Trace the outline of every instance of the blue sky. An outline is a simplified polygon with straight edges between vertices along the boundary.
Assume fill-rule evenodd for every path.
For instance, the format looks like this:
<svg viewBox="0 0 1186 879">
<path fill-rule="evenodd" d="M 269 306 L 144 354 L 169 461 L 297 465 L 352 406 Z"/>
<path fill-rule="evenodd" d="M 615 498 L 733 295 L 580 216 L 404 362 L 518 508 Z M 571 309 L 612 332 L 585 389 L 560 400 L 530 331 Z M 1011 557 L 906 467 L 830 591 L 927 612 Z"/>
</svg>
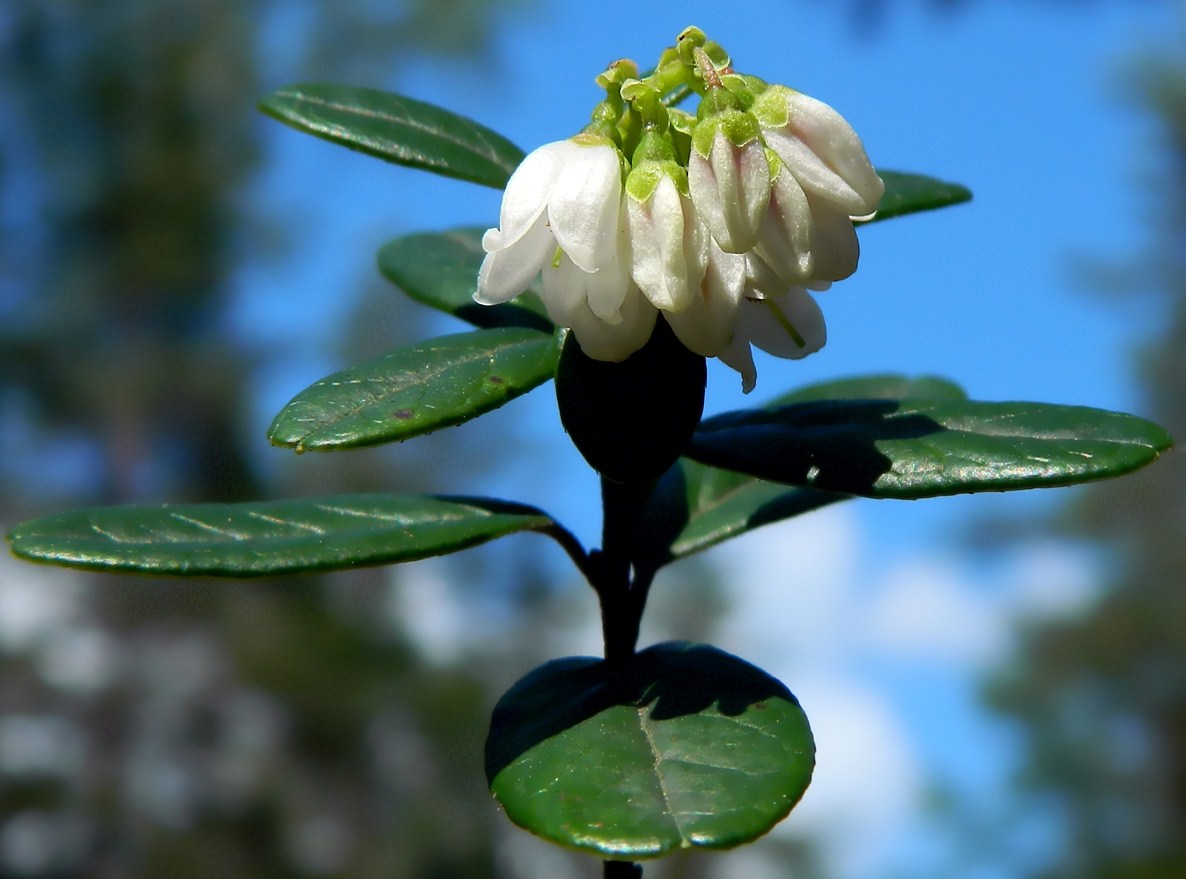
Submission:
<svg viewBox="0 0 1186 879">
<path fill-rule="evenodd" d="M 1083 258 L 1120 262 L 1133 255 L 1143 238 L 1140 180 L 1151 144 L 1150 131 L 1119 77 L 1137 49 L 1182 24 L 1173 4 L 1089 3 L 1074 11 L 1058 3 L 976 2 L 957 14 L 936 14 L 926 3 L 894 3 L 881 29 L 865 34 L 836 3 L 717 4 L 690 15 L 687 3 L 593 4 L 566 0 L 510 13 L 495 29 L 493 62 L 420 66 L 399 83 L 404 92 L 477 118 L 528 149 L 579 131 L 599 93 L 591 80 L 610 60 L 631 56 L 645 68 L 685 25 L 695 23 L 731 51 L 736 68 L 796 87 L 835 106 L 853 123 L 879 167 L 929 173 L 966 184 L 976 193 L 972 204 L 863 229 L 859 273 L 821 296 L 830 340 L 823 352 L 798 363 L 761 359 L 755 401 L 797 384 L 868 372 L 935 373 L 957 379 L 978 399 L 1033 399 L 1142 412 L 1130 362 L 1134 347 L 1154 330 L 1157 315 L 1144 299 L 1108 300 L 1090 294 L 1079 266 Z M 829 849 L 844 876 L 919 864 L 924 855 L 941 871 L 946 845 L 920 812 L 928 772 L 968 791 L 999 789 L 1015 753 L 1010 732 L 984 715 L 974 699 L 975 676 L 1007 655 L 1011 626 L 1019 619 L 1072 613 L 1092 599 L 1091 558 L 1064 548 L 1019 544 L 987 562 L 960 552 L 955 540 L 984 517 L 1022 518 L 1067 500 L 1067 491 L 949 499 L 918 504 L 859 502 L 819 514 L 797 532 L 770 530 L 735 543 L 717 561 L 737 605 L 722 627 L 722 645 L 763 664 L 796 689 L 817 726 L 822 770 L 803 807 L 806 826 L 862 828 L 873 863 L 853 854 L 850 834 Z M 259 430 L 292 393 L 342 364 L 323 345 L 326 326 L 341 325 L 350 310 L 344 294 L 373 272 L 373 250 L 398 233 L 495 222 L 499 193 L 374 162 L 264 121 L 270 155 L 256 192 L 278 211 L 303 218 L 292 263 L 248 266 L 241 275 L 236 331 L 256 339 L 266 331 L 292 355 L 260 382 Z M 482 490 L 539 504 L 596 542 L 595 480 L 563 439 L 546 389 L 486 417 L 514 441 Z M 716 363 L 710 370 L 709 412 L 746 405 L 736 374 Z M 1041 852 L 1045 835 L 1015 841 L 1019 852 Z M 797 577 L 785 583 L 788 553 Z"/>
</svg>

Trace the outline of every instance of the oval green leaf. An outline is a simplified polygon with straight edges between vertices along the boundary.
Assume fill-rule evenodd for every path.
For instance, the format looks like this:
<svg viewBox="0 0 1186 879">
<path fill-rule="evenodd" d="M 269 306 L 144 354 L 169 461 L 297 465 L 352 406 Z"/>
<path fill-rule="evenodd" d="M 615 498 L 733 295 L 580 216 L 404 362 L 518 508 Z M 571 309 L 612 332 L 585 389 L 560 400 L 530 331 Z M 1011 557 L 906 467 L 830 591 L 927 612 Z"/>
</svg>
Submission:
<svg viewBox="0 0 1186 879">
<path fill-rule="evenodd" d="M 713 468 L 685 458 L 676 463 L 659 481 L 646 505 L 639 545 L 639 564 L 651 570 L 767 524 L 791 518 L 850 496 L 806 488 L 791 488 L 741 473 Z M 782 405 L 829 399 L 866 399 L 903 398 L 937 400 L 966 400 L 963 389 L 946 379 L 930 376 L 912 378 L 894 373 L 841 379 L 807 386 L 777 397 L 762 408 L 772 409 Z"/>
<path fill-rule="evenodd" d="M 29 560 L 79 568 L 178 576 L 250 577 L 332 570 L 407 561 L 450 553 L 518 531 L 551 531 L 555 522 L 533 507 L 480 498 L 364 494 L 307 499 L 247 503 L 108 507 L 70 511 L 19 524 L 9 535 L 14 553 Z"/>
<path fill-rule="evenodd" d="M 913 377 L 894 373 L 886 373 L 842 378 L 813 384 L 796 389 L 779 396 L 761 407 L 767 410 L 794 403 L 839 399 L 849 400 L 864 399 L 957 400 L 966 400 L 967 396 L 962 387 L 946 378 L 930 375 Z"/>
<path fill-rule="evenodd" d="M 710 467 L 683 457 L 661 477 L 646 505 L 636 562 L 640 568 L 653 571 L 664 565 L 760 527 L 800 515 L 849 497 L 843 494 L 806 488 L 792 488 L 745 474 Z"/>
<path fill-rule="evenodd" d="M 876 222 L 908 214 L 938 209 L 966 202 L 972 199 L 972 191 L 961 185 L 942 181 L 925 175 L 882 170 L 877 171 L 885 183 L 885 191 L 876 214 L 869 222 Z"/>
<path fill-rule="evenodd" d="M 339 450 L 399 441 L 434 430 L 456 425 L 499 407 L 552 378 L 558 354 L 554 336 L 520 328 L 501 328 L 441 337 L 384 356 L 320 380 L 290 401 L 274 419 L 267 435 L 273 444 L 298 450 Z"/>
<path fill-rule="evenodd" d="M 281 89 L 259 102 L 262 112 L 297 129 L 381 159 L 501 189 L 525 155 L 517 146 L 482 124 L 439 107 L 410 98 L 372 89 L 322 83 L 293 85 Z"/>
<path fill-rule="evenodd" d="M 654 858 L 679 848 L 729 848 L 760 837 L 786 816 L 808 787 L 814 764 L 814 745 L 807 719 L 794 696 L 777 680 L 743 660 L 707 645 L 665 643 L 643 650 L 625 667 L 612 667 L 597 658 L 577 657 L 552 661 L 530 673 L 505 694 L 495 708 L 486 749 L 487 776 L 493 793 L 514 823 L 554 843 L 614 859 Z"/>
<path fill-rule="evenodd" d="M 412 299 L 480 327 L 516 326 L 552 332 L 554 328 L 537 294 L 529 291 L 504 304 L 484 307 L 472 301 L 484 252 L 481 245 L 482 229 L 460 228 L 445 233 L 408 235 L 389 242 L 378 252 L 378 265 L 382 274 L 398 286 Z"/>
<path fill-rule="evenodd" d="M 1155 424 L 1130 415 L 1082 407 L 1017 402 L 991 403 L 964 401 L 838 400 L 796 404 L 769 410 L 730 413 L 702 423 L 689 448 L 687 455 L 703 463 L 782 483 L 876 498 L 912 499 L 982 491 L 998 491 L 1067 485 L 1122 475 L 1149 464 L 1173 443 L 1168 434 Z"/>
</svg>

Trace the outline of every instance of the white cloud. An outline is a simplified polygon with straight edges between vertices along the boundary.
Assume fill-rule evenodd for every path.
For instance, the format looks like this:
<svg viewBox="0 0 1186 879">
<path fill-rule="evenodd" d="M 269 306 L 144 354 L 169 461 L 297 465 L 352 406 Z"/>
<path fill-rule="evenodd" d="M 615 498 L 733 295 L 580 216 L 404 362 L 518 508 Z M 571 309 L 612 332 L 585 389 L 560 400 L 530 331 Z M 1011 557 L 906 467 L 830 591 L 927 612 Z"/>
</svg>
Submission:
<svg viewBox="0 0 1186 879">
<path fill-rule="evenodd" d="M 967 567 L 954 557 L 910 556 L 893 566 L 875 585 L 869 596 L 867 608 L 862 616 L 867 649 L 898 659 L 923 660 L 957 664 L 963 667 L 981 667 L 1003 655 L 1009 643 L 1007 622 L 1001 597 L 985 590 L 970 587 Z"/>
<path fill-rule="evenodd" d="M 82 589 L 81 579 L 74 573 L 27 563 L 0 551 L 0 651 L 16 653 L 33 649 L 79 615 Z"/>
<path fill-rule="evenodd" d="M 825 859 L 837 876 L 865 876 L 876 873 L 920 806 L 922 776 L 912 743 L 894 706 L 884 694 L 854 678 L 831 672 L 800 678 L 793 686 L 811 721 L 817 747 L 817 771 L 803 800 L 778 832 L 805 837 L 822 846 Z"/>
<path fill-rule="evenodd" d="M 922 777 L 916 752 L 899 712 L 887 696 L 853 670 L 863 635 L 867 589 L 862 589 L 864 537 L 859 513 L 853 505 L 824 508 L 796 521 L 795 525 L 761 530 L 724 546 L 715 557 L 732 608 L 718 629 L 720 645 L 783 680 L 798 697 L 811 722 L 817 745 L 817 769 L 804 800 L 774 833 L 810 838 L 818 844 L 834 876 L 863 876 L 882 863 L 920 804 Z"/>
<path fill-rule="evenodd" d="M 1095 561 L 1086 553 L 1072 546 L 1046 541 L 1037 541 L 1019 548 L 1011 554 L 1005 576 L 1011 587 L 1009 591 L 1012 619 L 1056 619 L 1072 617 L 1089 609 L 1100 594 L 1100 582 Z"/>
<path fill-rule="evenodd" d="M 792 660 L 838 661 L 845 651 L 845 641 L 837 641 L 837 634 L 846 631 L 854 600 L 852 593 L 857 577 L 862 538 L 859 519 L 852 506 L 836 505 L 799 518 L 792 527 L 782 526 L 760 530 L 724 545 L 710 557 L 719 574 L 731 610 L 717 629 L 719 645 L 760 666 L 785 665 Z"/>
</svg>

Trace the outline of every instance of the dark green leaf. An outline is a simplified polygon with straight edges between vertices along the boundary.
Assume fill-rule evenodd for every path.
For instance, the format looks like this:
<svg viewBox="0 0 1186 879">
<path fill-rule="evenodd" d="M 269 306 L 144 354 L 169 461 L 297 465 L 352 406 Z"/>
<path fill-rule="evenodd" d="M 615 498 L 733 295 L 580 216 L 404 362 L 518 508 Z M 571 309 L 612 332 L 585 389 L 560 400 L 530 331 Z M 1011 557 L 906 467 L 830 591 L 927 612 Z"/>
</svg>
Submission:
<svg viewBox="0 0 1186 879">
<path fill-rule="evenodd" d="M 796 699 L 779 681 L 740 659 L 710 646 L 666 643 L 641 651 L 627 667 L 612 669 L 598 659 L 575 657 L 553 661 L 531 672 L 504 695 L 495 708 L 486 749 L 486 768 L 492 791 L 513 822 L 553 842 L 613 859 L 646 859 L 687 847 L 726 848 L 745 843 L 767 832 L 791 810 L 808 786 L 814 763 L 814 746 L 808 723 Z"/>
<path fill-rule="evenodd" d="M 480 327 L 518 326 L 552 332 L 554 327 L 537 295 L 530 291 L 519 296 L 511 302 L 494 306 L 482 306 L 473 301 L 478 274 L 484 254 L 481 244 L 482 230 L 475 228 L 463 228 L 444 233 L 411 235 L 392 240 L 378 252 L 378 265 L 382 274 L 397 285 L 411 298 Z"/>
<path fill-rule="evenodd" d="M 805 488 L 789 488 L 785 485 L 761 480 L 748 475 L 714 468 L 683 457 L 662 476 L 646 506 L 637 564 L 651 570 L 762 526 L 806 513 L 848 497 L 842 494 Z"/>
<path fill-rule="evenodd" d="M 969 201 L 972 197 L 971 191 L 962 185 L 944 182 L 928 176 L 879 169 L 878 173 L 885 183 L 886 189 L 875 217 L 869 223 L 913 213 L 937 209 Z"/>
<path fill-rule="evenodd" d="M 15 554 L 31 560 L 81 568 L 111 571 L 133 571 L 158 575 L 244 577 L 340 569 L 413 560 L 453 552 L 515 532 L 552 529 L 554 521 L 536 508 L 487 499 L 372 494 L 251 503 L 108 507 L 67 512 L 23 523 L 9 534 Z"/>
<path fill-rule="evenodd" d="M 518 328 L 500 328 L 441 337 L 409 348 L 397 350 L 377 359 L 327 377 L 301 392 L 281 410 L 268 431 L 272 444 L 293 447 L 298 451 L 346 449 L 404 440 L 433 430 L 456 425 L 496 408 L 552 378 L 558 354 L 553 336 Z"/>
<path fill-rule="evenodd" d="M 662 477 L 648 501 L 640 543 L 639 563 L 653 569 L 761 526 L 796 516 L 849 496 L 806 488 L 790 488 L 740 473 L 712 468 L 683 458 Z M 831 399 L 903 398 L 941 400 L 965 400 L 964 391 L 947 380 L 929 376 L 912 379 L 904 376 L 888 374 L 843 379 L 812 385 L 789 392 L 764 405 L 766 410 L 785 404 Z"/>
<path fill-rule="evenodd" d="M 860 400 L 801 403 L 770 410 L 731 413 L 703 422 L 687 453 L 700 462 L 783 483 L 871 497 L 910 499 L 980 491 L 996 491 L 1066 485 L 1120 475 L 1149 464 L 1171 445 L 1171 438 L 1158 426 L 1134 416 L 1088 408 L 1029 403 L 988 403 L 961 401 Z"/>
<path fill-rule="evenodd" d="M 519 148 L 485 126 L 439 107 L 402 96 L 371 89 L 329 84 L 302 84 L 285 87 L 259 102 L 262 112 L 301 131 L 386 160 L 501 189 L 524 156 Z"/>
<path fill-rule="evenodd" d="M 965 391 L 958 385 L 947 379 L 935 376 L 921 376 L 913 378 L 899 374 L 876 374 L 850 377 L 814 384 L 790 391 L 764 404 L 762 408 L 768 410 L 788 404 L 837 399 L 853 400 L 860 399 L 962 400 L 967 399 Z"/>
</svg>

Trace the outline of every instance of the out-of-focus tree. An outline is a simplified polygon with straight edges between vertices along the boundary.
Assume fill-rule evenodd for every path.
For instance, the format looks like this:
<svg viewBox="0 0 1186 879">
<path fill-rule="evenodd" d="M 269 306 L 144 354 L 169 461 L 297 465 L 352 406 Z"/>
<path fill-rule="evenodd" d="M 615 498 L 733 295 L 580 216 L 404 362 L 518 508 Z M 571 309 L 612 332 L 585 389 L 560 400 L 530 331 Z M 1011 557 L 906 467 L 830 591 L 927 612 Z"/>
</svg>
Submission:
<svg viewBox="0 0 1186 879">
<path fill-rule="evenodd" d="M 1094 542 L 1115 552 L 1099 600 L 1085 615 L 1071 620 L 1034 625 L 1022 634 L 1021 648 L 1007 668 L 998 670 L 989 692 L 992 705 L 1019 721 L 1025 737 L 1026 759 L 1023 780 L 1039 809 L 1058 815 L 1063 836 L 1058 864 L 1042 871 L 1042 877 L 1177 879 L 1186 874 L 1186 629 L 1186 459 L 1179 449 L 1149 474 L 1083 491 L 1056 526 L 1065 535 Z M 1185 33 L 1175 49 L 1139 65 L 1133 78 L 1158 127 L 1159 149 L 1146 152 L 1157 161 L 1150 179 L 1149 243 L 1132 266 L 1116 274 L 1129 280 L 1117 286 L 1125 310 L 1141 292 L 1159 297 L 1164 329 L 1141 356 L 1147 411 L 1181 441 L 1186 435 L 1186 70 Z"/>
<path fill-rule="evenodd" d="M 283 27 L 304 56 L 284 63 L 307 75 L 388 84 L 410 65 L 431 56 L 463 56 L 474 64 L 486 53 L 490 14 L 507 6 L 478 0 L 409 0 L 395 4 L 217 0 L 9 1 L 0 8 L 0 313 L 0 492 L 8 522 L 68 503 L 235 499 L 266 493 L 240 427 L 249 406 L 247 375 L 268 353 L 229 344 L 225 326 L 233 272 L 246 260 L 245 240 L 275 219 L 253 213 L 243 194 L 256 168 L 258 119 L 252 105 L 266 90 L 270 28 Z M 484 800 L 480 756 L 488 706 L 471 658 L 425 669 L 385 608 L 390 584 L 373 571 L 328 585 L 316 580 L 226 584 L 45 577 L 8 559 L 0 565 L 1 608 L 12 612 L 0 629 L 0 876 L 473 876 L 492 875 L 491 831 L 471 805 Z M 372 484 L 415 490 L 418 475 L 376 456 Z M 332 491 L 355 477 L 320 466 L 317 491 Z M 409 321 L 391 316 L 392 333 Z"/>
</svg>

